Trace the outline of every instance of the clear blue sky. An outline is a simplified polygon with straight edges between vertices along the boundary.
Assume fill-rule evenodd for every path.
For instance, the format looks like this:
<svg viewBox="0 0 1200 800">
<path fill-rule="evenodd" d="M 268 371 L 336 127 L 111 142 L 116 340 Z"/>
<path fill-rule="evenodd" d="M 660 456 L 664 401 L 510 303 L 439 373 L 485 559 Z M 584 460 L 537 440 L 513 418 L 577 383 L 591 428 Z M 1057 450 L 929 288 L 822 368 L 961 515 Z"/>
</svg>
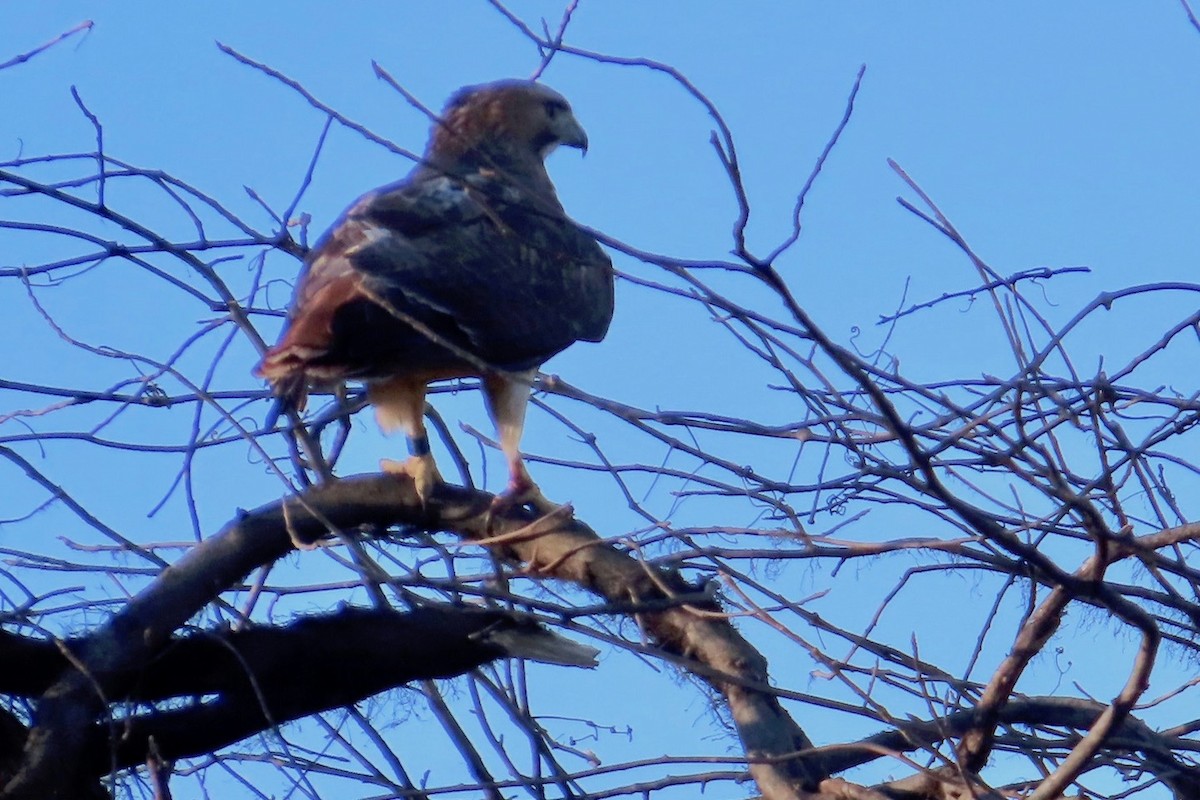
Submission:
<svg viewBox="0 0 1200 800">
<path fill-rule="evenodd" d="M 764 254 L 789 232 L 793 199 L 839 119 L 858 68 L 867 67 L 855 115 L 807 202 L 804 237 L 778 264 L 805 306 L 836 339 L 869 351 L 883 339 L 875 321 L 907 299 L 919 301 L 977 284 L 971 265 L 947 241 L 894 202 L 911 194 L 886 164 L 894 158 L 932 195 L 982 257 L 1003 275 L 1036 267 L 1090 266 L 1091 274 L 1058 278 L 1047 290 L 1048 314 L 1061 321 L 1100 291 L 1143 281 L 1194 280 L 1200 244 L 1195 195 L 1200 182 L 1200 38 L 1175 0 L 976 3 L 658 2 L 583 0 L 566 39 L 577 47 L 668 62 L 686 74 L 722 110 L 737 140 L 752 205 L 750 248 Z M 93 132 L 70 96 L 71 85 L 104 124 L 106 152 L 148 168 L 165 170 L 216 196 L 263 229 L 271 225 L 242 189 L 249 186 L 277 210 L 294 196 L 325 120 L 296 94 L 217 51 L 218 40 L 289 75 L 341 112 L 414 151 L 422 147 L 429 122 L 371 74 L 371 58 L 434 108 L 460 85 L 529 74 L 538 61 L 532 46 L 484 2 L 291 3 L 15 2 L 0 3 L 0 62 L 88 18 L 96 27 L 0 75 L 0 159 L 93 149 Z M 593 145 L 585 160 L 570 151 L 553 155 L 550 171 L 571 216 L 639 248 L 693 258 L 725 258 L 735 209 L 701 107 L 660 74 L 558 56 L 543 79 L 569 97 Z M 696 309 L 623 283 L 611 336 L 601 345 L 575 348 L 546 367 L 590 391 L 644 407 L 704 407 L 781 424 L 796 415 L 753 369 L 730 373 L 737 347 Z M 165 306 L 148 284 L 98 271 L 70 287 L 40 295 L 52 313 L 88 342 L 167 354 L 209 313 L 183 299 Z M 145 516 L 178 469 L 178 459 L 158 458 L 153 476 L 129 455 L 89 452 L 83 465 L 65 445 L 39 463 L 116 527 L 144 540 L 189 539 L 191 526 L 180 502 L 152 520 Z M 1008 360 L 988 309 L 963 306 L 901 325 L 888 346 L 912 376 L 929 379 L 1007 370 Z M 97 367 L 49 335 L 17 284 L 0 285 L 0 379 L 70 383 L 77 369 L 99 370 L 88 382 L 100 388 L 130 373 L 125 363 Z M 314 236 L 359 192 L 405 174 L 410 163 L 336 127 L 298 212 L 311 213 Z M 647 692 L 675 694 L 684 711 L 669 723 L 643 705 L 577 711 L 618 725 L 632 720 L 649 752 L 723 750 L 728 740 L 710 741 L 704 702 L 691 687 L 622 661 Z M 230 470 L 227 456 L 197 463 L 202 531 L 212 531 L 237 508 L 278 498 L 279 484 L 249 463 Z M 639 527 L 614 488 L 534 466 L 549 497 L 574 500 L 580 516 L 611 536 Z M 1144 316 L 1176 311 L 1134 306 L 1084 349 L 1124 355 L 1146 345 Z M 345 471 L 363 471 L 404 445 L 381 440 L 366 418 L 359 421 Z M 58 245 L 0 229 L 0 268 L 36 262 Z M 584 454 L 564 430 L 534 412 L 527 440 L 530 452 Z M 15 516 L 36 505 L 9 467 L 0 467 L 0 519 Z M 182 231 L 188 223 L 173 209 L 114 191 L 129 213 Z M 254 353 L 237 341 L 218 375 L 222 386 L 247 386 Z M 477 397 L 438 400 L 446 418 L 489 430 Z M 602 700 L 612 672 L 562 677 L 584 696 Z M 510 8 L 530 22 L 560 17 L 561 2 L 514 2 Z M 780 684 L 804 691 L 810 663 L 774 666 Z M 2 219 L 40 219 L 41 206 L 0 201 Z M 76 534 L 70 516 L 49 512 L 44 536 Z M 268 278 L 291 280 L 296 262 L 280 257 L 268 262 Z M 616 266 L 642 277 L 660 279 L 654 269 L 622 257 Z M 648 457 L 621 440 L 601 442 L 623 459 Z M 650 503 L 664 516 L 673 502 L 665 491 Z M 0 527 L 0 546 L 13 547 L 11 528 Z M 287 300 L 282 284 L 269 297 L 276 307 Z M 677 519 L 704 521 L 703 505 Z M 20 433 L 10 421 L 0 435 Z"/>
</svg>

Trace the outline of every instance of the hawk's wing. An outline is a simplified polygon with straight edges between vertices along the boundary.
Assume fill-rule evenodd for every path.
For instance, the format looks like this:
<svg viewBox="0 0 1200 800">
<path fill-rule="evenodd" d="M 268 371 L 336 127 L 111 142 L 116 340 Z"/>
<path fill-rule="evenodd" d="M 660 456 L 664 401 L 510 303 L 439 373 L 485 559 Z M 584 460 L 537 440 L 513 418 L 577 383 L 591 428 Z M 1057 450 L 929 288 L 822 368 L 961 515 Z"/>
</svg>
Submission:
<svg viewBox="0 0 1200 800">
<path fill-rule="evenodd" d="M 314 250 L 298 285 L 288 332 L 264 360 L 260 372 L 267 377 L 303 369 L 313 378 L 368 377 L 417 374 L 435 378 L 479 373 L 452 350 L 459 347 L 491 365 L 509 369 L 533 368 L 578 339 L 598 341 L 606 332 L 613 310 L 613 274 L 610 261 L 594 240 L 567 218 L 556 201 L 483 172 L 464 178 L 429 174 L 369 193 L 353 205 Z M 454 347 L 445 348 L 405 320 L 414 320 Z M 370 300 L 371 295 L 384 299 L 386 308 Z"/>
</svg>

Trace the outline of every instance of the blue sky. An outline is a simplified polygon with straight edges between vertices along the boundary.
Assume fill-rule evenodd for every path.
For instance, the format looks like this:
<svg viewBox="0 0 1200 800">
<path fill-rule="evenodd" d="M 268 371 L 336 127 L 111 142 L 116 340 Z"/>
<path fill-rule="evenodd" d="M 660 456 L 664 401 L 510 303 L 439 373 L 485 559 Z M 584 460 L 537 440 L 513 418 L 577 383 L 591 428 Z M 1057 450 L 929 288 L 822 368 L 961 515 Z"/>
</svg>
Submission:
<svg viewBox="0 0 1200 800">
<path fill-rule="evenodd" d="M 1003 275 L 1037 267 L 1088 266 L 1091 273 L 1058 278 L 1045 289 L 1045 313 L 1060 322 L 1101 291 L 1144 281 L 1193 281 L 1200 234 L 1194 218 L 1200 175 L 1200 39 L 1177 2 L 847 3 L 582 1 L 566 39 L 577 47 L 671 63 L 712 99 L 735 133 L 751 203 L 750 248 L 764 254 L 789 233 L 795 196 L 841 116 L 856 72 L 867 65 L 854 116 L 807 201 L 802 239 L 778 264 L 807 310 L 838 340 L 868 352 L 885 339 L 875 320 L 902 305 L 976 285 L 974 269 L 949 242 L 896 203 L 896 196 L 914 197 L 886 163 L 893 158 L 935 199 L 981 256 Z M 529 74 L 538 61 L 532 46 L 485 2 L 170 3 L 133 0 L 100 4 L 81 2 L 0 3 L 0 62 L 88 18 L 96 27 L 0 75 L 0 159 L 93 149 L 93 132 L 70 96 L 71 85 L 103 123 L 107 153 L 188 180 L 266 230 L 272 223 L 243 190 L 247 186 L 278 210 L 295 195 L 325 120 L 299 96 L 217 51 L 216 40 L 288 74 L 337 110 L 412 150 L 422 148 L 429 122 L 371 73 L 372 58 L 433 108 L 460 85 Z M 736 206 L 712 149 L 705 110 L 661 74 L 558 56 L 543 78 L 570 99 L 592 142 L 586 159 L 571 151 L 554 154 L 549 168 L 571 216 L 639 248 L 692 258 L 726 258 Z M 697 307 L 623 283 L 609 340 L 568 351 L 545 368 L 590 391 L 642 407 L 701 407 L 782 424 L 797 414 Z M 89 342 L 167 354 L 210 313 L 185 297 L 164 298 L 140 276 L 100 270 L 38 296 L 71 333 Z M 117 527 L 145 540 L 188 540 L 193 530 L 178 496 L 159 517 L 145 517 L 179 468 L 178 458 L 92 451 L 65 444 L 49 449 L 39 464 Z M 931 379 L 1008 370 L 1010 359 L 988 309 L 963 303 L 909 319 L 886 344 L 912 377 Z M 0 285 L 0 378 L 103 386 L 129 375 L 128 364 L 83 357 L 47 331 L 18 284 Z M 311 214 L 313 237 L 359 192 L 405 174 L 410 163 L 335 126 L 298 212 Z M 228 454 L 196 464 L 201 531 L 215 530 L 235 509 L 277 499 L 280 485 L 245 458 L 231 469 Z M 1160 331 L 1146 323 L 1187 310 L 1135 300 L 1120 307 L 1076 344 L 1089 371 L 1102 352 L 1114 361 L 1147 345 Z M 615 487 L 535 464 L 534 472 L 550 497 L 573 500 L 581 517 L 613 536 L 639 526 Z M 691 686 L 620 663 L 652 692 L 675 693 L 693 750 L 715 749 L 703 702 Z M 71 246 L 0 229 L 0 269 L 36 262 Z M 146 192 L 114 188 L 112 198 L 137 216 L 178 232 L 189 224 L 177 210 Z M 344 470 L 363 471 L 404 445 L 382 440 L 365 416 L 357 422 Z M 568 433 L 534 412 L 526 439 L 529 452 L 586 457 Z M 608 721 L 634 720 L 652 752 L 679 733 L 657 713 L 632 703 Z M 245 341 L 235 341 L 217 374 L 220 385 L 247 387 L 255 355 Z M 673 519 L 747 525 L 755 514 L 691 501 Z M 436 401 L 446 418 L 489 430 L 477 396 L 448 396 Z M 0 466 L 0 517 L 13 517 L 39 503 Z M 562 2 L 513 2 L 511 10 L 530 21 L 559 19 Z M 620 458 L 651 459 L 640 443 L 600 431 L 602 443 Z M 45 205 L 0 202 L 0 219 L 45 220 Z M 51 511 L 38 518 L 43 528 L 85 538 L 67 515 Z M 803 691 L 810 663 L 795 669 L 776 663 L 777 681 Z M 796 454 L 772 445 L 744 457 L 785 466 Z M 290 282 L 296 262 L 272 255 L 265 277 Z M 617 267 L 646 280 L 663 278 L 654 268 L 617 256 Z M 613 673 L 571 674 L 575 688 L 593 681 L 600 698 Z M 654 512 L 666 515 L 676 501 L 645 485 Z M 741 302 L 771 302 L 761 292 L 730 282 Z M 957 643 L 930 633 L 927 647 L 952 653 Z M 276 283 L 267 298 L 277 308 L 286 301 L 287 285 Z M 250 272 L 241 264 L 221 267 L 243 285 Z M 870 615 L 873 604 L 838 608 L 851 616 Z M 18 397 L 0 415 L 40 401 Z M 214 350 L 205 349 L 188 366 L 200 370 Z M 172 426 L 188 425 L 188 412 L 173 410 Z M 11 525 L 0 545 L 18 548 Z M 503 477 L 492 455 L 491 487 Z"/>
</svg>

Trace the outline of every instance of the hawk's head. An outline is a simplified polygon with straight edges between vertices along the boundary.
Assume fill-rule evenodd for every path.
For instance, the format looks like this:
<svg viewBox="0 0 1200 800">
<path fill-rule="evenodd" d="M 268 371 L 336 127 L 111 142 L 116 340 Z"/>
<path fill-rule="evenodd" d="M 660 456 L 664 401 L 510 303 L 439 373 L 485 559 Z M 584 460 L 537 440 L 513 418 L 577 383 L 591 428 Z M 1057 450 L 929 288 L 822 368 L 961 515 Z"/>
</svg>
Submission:
<svg viewBox="0 0 1200 800">
<path fill-rule="evenodd" d="M 534 158 L 540 163 L 559 144 L 586 150 L 588 142 L 586 133 L 575 118 L 569 104 L 561 94 L 537 82 L 513 79 L 462 88 L 450 99 L 439 120 L 433 127 L 427 158 L 432 161 L 460 160 L 472 154 L 502 154 L 510 158 Z"/>
</svg>

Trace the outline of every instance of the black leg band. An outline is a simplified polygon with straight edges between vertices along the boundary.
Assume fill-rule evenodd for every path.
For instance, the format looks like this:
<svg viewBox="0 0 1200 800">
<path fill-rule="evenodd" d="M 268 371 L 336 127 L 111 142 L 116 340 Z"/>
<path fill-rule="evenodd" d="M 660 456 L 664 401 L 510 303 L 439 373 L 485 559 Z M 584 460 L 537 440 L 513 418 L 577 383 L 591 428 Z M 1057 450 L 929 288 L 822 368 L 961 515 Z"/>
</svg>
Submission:
<svg viewBox="0 0 1200 800">
<path fill-rule="evenodd" d="M 409 437 L 407 440 L 409 452 L 411 456 L 425 456 L 430 454 L 431 450 L 429 440 L 427 435 L 423 435 L 416 437 Z"/>
</svg>

